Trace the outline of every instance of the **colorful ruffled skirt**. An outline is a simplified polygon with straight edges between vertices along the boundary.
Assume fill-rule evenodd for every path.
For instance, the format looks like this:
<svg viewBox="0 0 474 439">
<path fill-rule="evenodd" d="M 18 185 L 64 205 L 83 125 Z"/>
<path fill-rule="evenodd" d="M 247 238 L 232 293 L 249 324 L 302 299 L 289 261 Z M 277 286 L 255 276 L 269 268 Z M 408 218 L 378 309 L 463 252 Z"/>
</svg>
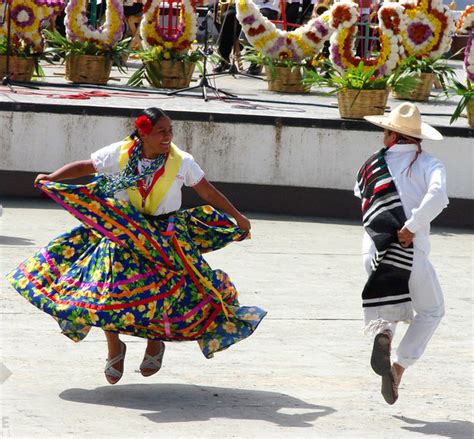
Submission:
<svg viewBox="0 0 474 439">
<path fill-rule="evenodd" d="M 178 211 L 165 220 L 149 220 L 128 203 L 101 196 L 99 179 L 85 186 L 76 186 L 48 182 L 38 185 L 41 189 L 83 223 L 55 239 L 22 263 L 8 275 L 9 281 L 18 292 L 35 306 L 54 317 L 65 335 L 75 341 L 81 341 L 94 326 L 110 331 L 151 339 L 170 341 L 196 340 L 207 358 L 252 334 L 266 314 L 261 308 L 240 306 L 236 289 L 226 273 L 220 270 L 212 270 L 202 256 L 203 253 L 219 249 L 232 242 L 246 239 L 248 235 L 232 223 L 227 216 L 207 206 Z"/>
</svg>

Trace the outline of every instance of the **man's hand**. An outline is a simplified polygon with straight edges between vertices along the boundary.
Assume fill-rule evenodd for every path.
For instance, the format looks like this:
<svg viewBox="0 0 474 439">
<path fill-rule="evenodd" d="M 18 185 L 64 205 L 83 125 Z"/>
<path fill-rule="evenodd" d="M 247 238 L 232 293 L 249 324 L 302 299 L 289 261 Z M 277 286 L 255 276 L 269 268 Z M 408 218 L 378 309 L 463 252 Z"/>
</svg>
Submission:
<svg viewBox="0 0 474 439">
<path fill-rule="evenodd" d="M 413 240 L 414 234 L 404 226 L 402 229 L 397 232 L 399 243 L 400 243 L 402 247 L 407 247 L 411 244 Z"/>
</svg>

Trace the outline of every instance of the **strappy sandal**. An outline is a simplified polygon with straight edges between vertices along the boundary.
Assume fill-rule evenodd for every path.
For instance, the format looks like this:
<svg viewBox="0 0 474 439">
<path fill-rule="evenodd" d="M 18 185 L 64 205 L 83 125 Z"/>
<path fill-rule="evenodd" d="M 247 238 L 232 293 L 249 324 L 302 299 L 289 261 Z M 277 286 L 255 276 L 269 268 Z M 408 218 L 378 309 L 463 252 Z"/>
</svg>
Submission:
<svg viewBox="0 0 474 439">
<path fill-rule="evenodd" d="M 122 366 L 122 371 L 120 371 L 114 367 L 117 364 L 121 361 L 124 361 L 125 356 L 126 352 L 126 345 L 120 340 L 121 348 L 121 353 L 113 358 L 107 361 L 104 372 L 107 380 L 112 385 L 117 383 L 121 378 L 123 373 L 124 363 Z"/>
<path fill-rule="evenodd" d="M 375 336 L 371 358 L 371 366 L 375 373 L 382 376 L 388 376 L 391 372 L 391 347 L 392 333 L 390 330 L 386 330 Z"/>
<path fill-rule="evenodd" d="M 164 356 L 165 346 L 164 342 L 160 341 L 161 348 L 159 353 L 153 356 L 145 352 L 144 358 L 140 366 L 140 372 L 144 377 L 148 377 L 156 373 L 161 369 L 163 357 Z M 144 372 L 145 369 L 148 372 Z"/>
</svg>

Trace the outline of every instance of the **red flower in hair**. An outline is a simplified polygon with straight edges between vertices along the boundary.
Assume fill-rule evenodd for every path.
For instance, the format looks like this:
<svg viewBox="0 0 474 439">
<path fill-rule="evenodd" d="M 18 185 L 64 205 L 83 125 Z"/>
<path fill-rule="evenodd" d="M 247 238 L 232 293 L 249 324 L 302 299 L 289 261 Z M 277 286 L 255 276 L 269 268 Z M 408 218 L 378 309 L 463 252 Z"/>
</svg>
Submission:
<svg viewBox="0 0 474 439">
<path fill-rule="evenodd" d="M 139 130 L 141 134 L 145 135 L 150 134 L 153 128 L 153 126 L 152 122 L 147 116 L 143 115 L 138 117 L 135 121 L 135 128 Z"/>
</svg>

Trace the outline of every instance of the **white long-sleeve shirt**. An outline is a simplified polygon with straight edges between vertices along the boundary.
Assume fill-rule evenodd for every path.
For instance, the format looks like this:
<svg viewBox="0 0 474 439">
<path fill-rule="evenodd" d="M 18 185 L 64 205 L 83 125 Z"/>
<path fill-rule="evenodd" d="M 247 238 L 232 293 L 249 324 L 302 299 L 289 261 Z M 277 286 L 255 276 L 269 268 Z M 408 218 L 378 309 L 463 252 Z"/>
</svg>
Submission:
<svg viewBox="0 0 474 439">
<path fill-rule="evenodd" d="M 411 161 L 414 159 L 417 147 L 413 144 L 402 144 L 391 147 L 385 154 L 385 158 L 402 203 L 407 220 L 404 225 L 414 234 L 413 247 L 428 255 L 430 250 L 429 234 L 431 221 L 435 219 L 449 203 L 446 191 L 446 181 L 445 168 L 439 160 L 423 151 L 412 166 L 410 171 L 407 170 Z M 375 254 L 375 246 L 369 235 L 365 232 L 363 242 L 363 253 Z M 354 193 L 360 199 L 360 192 L 356 182 Z"/>
</svg>

